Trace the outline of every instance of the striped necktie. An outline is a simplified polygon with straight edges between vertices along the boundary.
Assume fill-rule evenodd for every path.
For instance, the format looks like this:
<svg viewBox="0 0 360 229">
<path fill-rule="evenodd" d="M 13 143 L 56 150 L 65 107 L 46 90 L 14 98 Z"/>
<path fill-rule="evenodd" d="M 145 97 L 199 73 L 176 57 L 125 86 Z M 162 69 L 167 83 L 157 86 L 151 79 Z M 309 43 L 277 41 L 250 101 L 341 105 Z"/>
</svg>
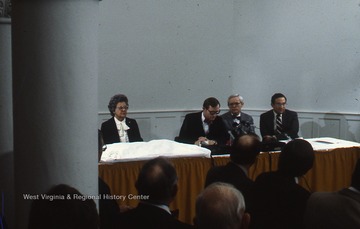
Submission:
<svg viewBox="0 0 360 229">
<path fill-rule="evenodd" d="M 276 117 L 276 130 L 275 130 L 277 134 L 282 134 L 283 132 L 282 123 L 282 119 L 281 114 L 277 114 Z"/>
</svg>

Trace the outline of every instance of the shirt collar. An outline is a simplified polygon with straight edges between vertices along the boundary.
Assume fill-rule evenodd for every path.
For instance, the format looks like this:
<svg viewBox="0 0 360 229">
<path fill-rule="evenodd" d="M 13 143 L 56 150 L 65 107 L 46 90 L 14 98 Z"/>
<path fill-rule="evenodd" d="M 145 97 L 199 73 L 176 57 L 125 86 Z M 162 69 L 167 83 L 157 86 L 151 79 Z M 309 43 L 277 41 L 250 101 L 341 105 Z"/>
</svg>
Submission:
<svg viewBox="0 0 360 229">
<path fill-rule="evenodd" d="M 150 205 L 156 207 L 157 207 L 164 210 L 170 214 L 171 216 L 171 212 L 168 206 L 166 205 L 156 204 L 147 202 L 141 201 L 142 204 Z"/>
<path fill-rule="evenodd" d="M 274 117 L 277 117 L 275 116 L 280 115 L 281 118 L 283 114 L 284 113 L 277 114 L 279 113 L 276 113 L 273 109 Z"/>
<path fill-rule="evenodd" d="M 237 118 L 237 117 L 241 117 L 241 112 L 237 115 L 235 115 L 231 113 L 232 117 Z"/>
<path fill-rule="evenodd" d="M 126 123 L 126 119 L 125 117 L 123 121 L 118 120 L 114 115 L 114 117 L 115 123 L 118 124 L 122 123 Z"/>
<path fill-rule="evenodd" d="M 248 175 L 248 169 L 244 166 L 240 164 L 238 164 L 234 162 L 231 162 L 240 168 L 245 174 L 247 177 Z"/>
<path fill-rule="evenodd" d="M 349 189 L 357 193 L 360 193 L 360 191 L 357 189 L 351 186 L 350 185 Z"/>
</svg>

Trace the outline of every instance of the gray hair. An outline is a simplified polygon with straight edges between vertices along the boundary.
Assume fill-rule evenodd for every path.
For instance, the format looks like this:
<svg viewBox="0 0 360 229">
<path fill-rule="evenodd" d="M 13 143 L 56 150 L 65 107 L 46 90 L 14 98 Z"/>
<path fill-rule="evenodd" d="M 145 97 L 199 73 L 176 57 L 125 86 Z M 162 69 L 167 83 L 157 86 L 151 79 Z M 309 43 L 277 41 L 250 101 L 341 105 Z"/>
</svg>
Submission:
<svg viewBox="0 0 360 229">
<path fill-rule="evenodd" d="M 240 228 L 240 227 L 245 210 L 245 203 L 244 198 L 240 191 L 235 188 L 231 185 L 226 183 L 216 182 L 205 188 L 202 193 L 200 193 L 196 200 L 196 216 L 195 221 L 198 228 L 208 228 L 206 229 L 218 228 L 227 229 Z"/>
<path fill-rule="evenodd" d="M 229 102 L 230 99 L 238 97 L 239 98 L 241 103 L 244 104 L 244 98 L 238 94 L 233 94 L 229 96 L 227 101 Z"/>
</svg>

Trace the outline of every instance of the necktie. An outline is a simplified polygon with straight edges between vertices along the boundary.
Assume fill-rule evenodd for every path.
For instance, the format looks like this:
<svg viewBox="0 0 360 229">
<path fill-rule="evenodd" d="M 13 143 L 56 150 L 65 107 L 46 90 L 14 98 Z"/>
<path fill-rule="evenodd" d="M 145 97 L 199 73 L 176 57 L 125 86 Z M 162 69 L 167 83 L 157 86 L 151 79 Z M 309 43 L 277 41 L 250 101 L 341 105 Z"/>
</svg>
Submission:
<svg viewBox="0 0 360 229">
<path fill-rule="evenodd" d="M 233 115 L 232 114 L 233 120 L 233 126 L 236 127 L 241 123 L 241 116 Z"/>
<path fill-rule="evenodd" d="M 206 136 L 209 132 L 210 122 L 206 120 L 204 120 L 203 125 L 205 134 Z"/>
<path fill-rule="evenodd" d="M 283 130 L 282 127 L 282 123 L 281 114 L 277 114 L 276 119 L 276 134 L 282 134 Z"/>
</svg>

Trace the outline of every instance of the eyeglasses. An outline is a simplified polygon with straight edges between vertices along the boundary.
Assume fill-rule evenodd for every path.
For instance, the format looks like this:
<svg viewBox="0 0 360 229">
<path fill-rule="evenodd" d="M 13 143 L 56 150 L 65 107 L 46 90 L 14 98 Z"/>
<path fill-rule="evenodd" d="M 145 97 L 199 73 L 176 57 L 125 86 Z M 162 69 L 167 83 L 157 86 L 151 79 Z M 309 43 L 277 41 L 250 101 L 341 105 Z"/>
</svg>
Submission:
<svg viewBox="0 0 360 229">
<path fill-rule="evenodd" d="M 116 109 L 123 110 L 128 110 L 129 107 L 127 106 L 119 106 L 121 107 L 116 107 Z"/>
<path fill-rule="evenodd" d="M 285 108 L 286 104 L 287 103 L 275 103 L 275 106 L 279 107 L 284 106 Z"/>
<path fill-rule="evenodd" d="M 211 111 L 207 109 L 207 110 L 210 114 L 211 115 L 215 115 L 220 114 L 220 110 L 216 111 Z"/>
<path fill-rule="evenodd" d="M 228 106 L 238 106 L 242 103 L 236 102 L 234 103 L 229 103 Z"/>
</svg>

